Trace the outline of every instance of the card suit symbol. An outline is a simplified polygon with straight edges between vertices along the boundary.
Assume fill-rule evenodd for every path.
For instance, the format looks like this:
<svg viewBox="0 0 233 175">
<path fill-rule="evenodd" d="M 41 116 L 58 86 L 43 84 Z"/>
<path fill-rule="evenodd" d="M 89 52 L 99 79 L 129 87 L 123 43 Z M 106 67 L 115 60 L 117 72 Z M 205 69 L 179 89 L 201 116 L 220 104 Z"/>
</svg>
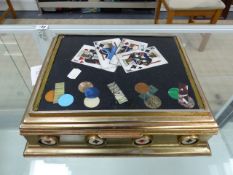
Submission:
<svg viewBox="0 0 233 175">
<path fill-rule="evenodd" d="M 138 141 L 141 143 L 142 144 L 146 141 L 142 139 Z"/>
<path fill-rule="evenodd" d="M 100 64 L 99 61 L 100 60 L 95 60 L 95 64 Z"/>
<path fill-rule="evenodd" d="M 45 140 L 44 142 L 47 144 L 51 144 L 51 140 Z"/>
<path fill-rule="evenodd" d="M 94 140 L 93 143 L 98 144 L 99 142 L 99 140 Z"/>
<path fill-rule="evenodd" d="M 95 52 L 95 50 L 91 49 L 90 52 L 94 54 Z"/>
<path fill-rule="evenodd" d="M 134 65 L 133 66 L 132 64 L 131 69 L 136 69 L 138 67 Z"/>
<path fill-rule="evenodd" d="M 142 69 L 142 67 L 139 67 L 139 69 Z"/>
</svg>

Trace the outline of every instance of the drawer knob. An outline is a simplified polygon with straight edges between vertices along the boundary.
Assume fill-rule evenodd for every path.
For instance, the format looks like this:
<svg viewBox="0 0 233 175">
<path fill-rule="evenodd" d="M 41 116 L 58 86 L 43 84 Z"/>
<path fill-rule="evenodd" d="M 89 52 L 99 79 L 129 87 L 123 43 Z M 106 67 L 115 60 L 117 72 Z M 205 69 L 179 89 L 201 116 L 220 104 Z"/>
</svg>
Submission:
<svg viewBox="0 0 233 175">
<path fill-rule="evenodd" d="M 57 136 L 41 136 L 39 139 L 39 143 L 43 145 L 48 145 L 49 146 L 56 145 L 58 143 L 59 139 Z"/>
<path fill-rule="evenodd" d="M 91 145 L 95 145 L 96 146 L 101 145 L 105 143 L 105 140 L 104 139 L 99 137 L 95 135 L 94 136 L 90 136 L 87 138 L 87 142 Z"/>
<path fill-rule="evenodd" d="M 152 142 L 152 138 L 149 136 L 142 136 L 142 137 L 135 139 L 134 142 L 135 145 L 147 145 L 151 143 Z"/>
<path fill-rule="evenodd" d="M 181 136 L 179 139 L 179 143 L 183 145 L 191 145 L 197 143 L 199 140 L 197 136 Z"/>
</svg>

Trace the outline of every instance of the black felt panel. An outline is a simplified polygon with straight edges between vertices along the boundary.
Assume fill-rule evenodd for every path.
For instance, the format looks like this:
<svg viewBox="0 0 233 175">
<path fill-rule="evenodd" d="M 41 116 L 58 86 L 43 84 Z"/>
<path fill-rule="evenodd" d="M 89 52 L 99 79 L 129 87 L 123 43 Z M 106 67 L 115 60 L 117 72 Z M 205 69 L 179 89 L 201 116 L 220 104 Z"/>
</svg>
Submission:
<svg viewBox="0 0 233 175">
<path fill-rule="evenodd" d="M 160 90 L 155 94 L 162 100 L 162 105 L 159 109 L 186 109 L 177 103 L 177 101 L 170 98 L 167 93 L 169 88 L 174 87 L 178 87 L 178 83 L 184 83 L 189 85 L 189 95 L 194 98 L 195 102 L 196 102 L 195 109 L 199 108 L 189 81 L 184 68 L 178 48 L 175 41 L 175 37 L 141 36 L 101 36 L 67 35 L 62 40 L 59 48 L 47 82 L 39 105 L 39 111 L 56 110 L 88 110 L 83 103 L 85 95 L 78 91 L 78 86 L 81 81 L 91 81 L 100 91 L 100 105 L 93 109 L 98 110 L 127 109 L 148 109 L 144 104 L 143 100 L 137 96 L 139 95 L 134 89 L 135 84 L 139 82 L 144 82 L 149 85 L 153 85 Z M 156 46 L 158 49 L 167 60 L 168 64 L 144 70 L 126 74 L 122 67 L 118 67 L 115 73 L 113 73 L 98 69 L 74 63 L 70 61 L 84 44 L 93 45 L 94 40 L 95 41 L 114 38 L 116 37 L 127 38 L 148 43 L 148 46 Z M 49 103 L 44 100 L 44 96 L 47 91 L 53 89 L 56 82 L 65 82 L 65 92 L 73 95 L 75 99 L 73 104 L 71 106 L 64 108 L 56 104 Z M 115 81 L 126 96 L 129 101 L 121 105 L 118 104 L 108 88 L 107 84 Z M 82 72 L 75 81 L 67 78 L 68 73 L 74 68 L 78 68 L 82 70 Z"/>
</svg>

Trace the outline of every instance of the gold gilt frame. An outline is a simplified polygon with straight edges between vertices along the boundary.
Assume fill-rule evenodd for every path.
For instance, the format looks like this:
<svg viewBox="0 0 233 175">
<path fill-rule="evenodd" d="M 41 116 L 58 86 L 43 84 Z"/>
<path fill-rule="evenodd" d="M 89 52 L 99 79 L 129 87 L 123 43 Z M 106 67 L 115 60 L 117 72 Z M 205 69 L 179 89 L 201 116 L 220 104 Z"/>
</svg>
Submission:
<svg viewBox="0 0 233 175">
<path fill-rule="evenodd" d="M 59 48 L 60 44 L 61 41 L 64 36 L 62 35 L 58 35 L 54 40 L 53 48 L 47 59 L 50 59 L 46 61 L 45 60 L 46 64 L 42 67 L 46 67 L 44 71 L 42 71 L 43 73 L 42 78 L 43 76 L 43 80 L 41 80 L 40 86 L 34 102 L 33 107 L 31 112 L 33 113 L 37 111 L 38 109 L 39 103 L 42 96 L 43 90 L 45 86 L 51 69 L 56 56 L 56 54 Z M 197 85 L 194 80 L 197 77 L 193 77 L 194 72 L 192 71 L 190 62 L 188 61 L 190 60 L 185 59 L 187 56 L 182 47 L 180 43 L 180 40 L 177 36 L 176 39 L 176 43 L 178 47 L 181 57 L 183 63 L 188 77 L 192 87 L 200 109 L 204 109 L 205 107 L 205 105 L 202 99 L 204 97 L 198 92 L 198 88 L 200 89 L 199 83 L 198 85 Z M 63 113 L 65 111 L 58 110 Z M 109 110 L 104 110 L 107 112 L 109 112 Z M 77 112 L 81 112 L 83 111 L 78 111 L 78 109 Z M 76 111 L 76 110 L 72 110 L 72 111 Z M 154 111 L 155 112 L 159 110 Z M 48 113 L 50 112 L 48 111 L 47 111 Z"/>
</svg>

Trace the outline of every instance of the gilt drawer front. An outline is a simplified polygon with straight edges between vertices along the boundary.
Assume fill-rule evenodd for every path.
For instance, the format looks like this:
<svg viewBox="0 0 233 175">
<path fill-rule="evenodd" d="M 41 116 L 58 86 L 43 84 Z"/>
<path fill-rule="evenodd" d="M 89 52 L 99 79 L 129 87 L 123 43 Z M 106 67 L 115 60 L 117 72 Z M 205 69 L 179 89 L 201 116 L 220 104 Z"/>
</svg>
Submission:
<svg viewBox="0 0 233 175">
<path fill-rule="evenodd" d="M 144 135 L 138 138 L 102 138 L 97 135 L 62 135 L 60 136 L 30 136 L 26 138 L 29 140 L 24 154 L 27 156 L 93 156 L 156 156 L 166 156 L 189 155 L 209 155 L 211 154 L 207 141 L 210 136 L 196 136 L 192 135 L 188 136 L 179 136 L 157 135 Z"/>
</svg>

